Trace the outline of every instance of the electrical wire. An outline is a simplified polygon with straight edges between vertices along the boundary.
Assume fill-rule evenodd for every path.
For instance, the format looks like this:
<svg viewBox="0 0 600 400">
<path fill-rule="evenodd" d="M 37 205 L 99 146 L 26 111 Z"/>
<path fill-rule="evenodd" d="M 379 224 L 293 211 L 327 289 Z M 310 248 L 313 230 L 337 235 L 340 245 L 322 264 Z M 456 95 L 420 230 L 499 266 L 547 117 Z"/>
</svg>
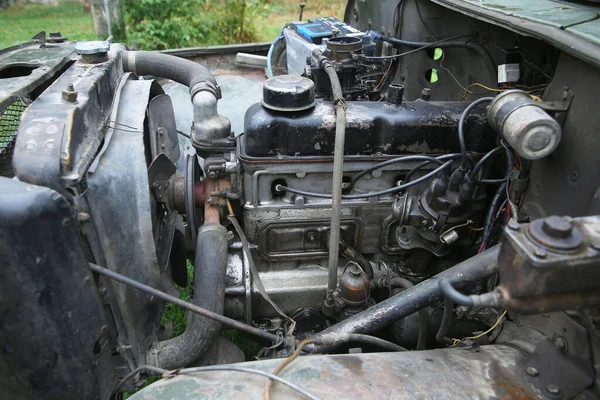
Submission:
<svg viewBox="0 0 600 400">
<path fill-rule="evenodd" d="M 504 153 L 505 149 L 502 145 L 493 149 L 487 153 L 476 163 L 471 172 L 471 174 L 470 178 L 472 182 L 476 183 L 480 181 L 481 180 L 477 178 L 477 174 L 487 160 L 495 156 L 498 152 L 503 151 Z"/>
<path fill-rule="evenodd" d="M 506 310 L 502 312 L 497 321 L 487 330 L 479 334 L 478 335 L 465 337 L 461 339 L 452 338 L 453 342 L 454 343 L 450 346 L 455 346 L 467 340 L 474 340 L 486 335 L 494 330 L 499 324 L 505 316 L 507 312 L 507 310 Z"/>
<path fill-rule="evenodd" d="M 430 172 L 410 182 L 393 187 L 389 189 L 373 192 L 363 194 L 347 195 L 342 195 L 342 199 L 351 200 L 375 197 L 395 193 L 416 185 L 425 181 L 435 176 L 443 170 L 452 166 L 452 161 L 447 161 L 446 163 Z M 329 194 L 309 192 L 292 188 L 278 184 L 274 189 L 279 192 L 283 191 L 305 196 L 319 198 L 330 199 L 333 197 Z"/>
<path fill-rule="evenodd" d="M 439 238 L 442 243 L 446 243 L 443 237 L 450 232 L 462 227 L 468 226 L 473 222 L 470 220 L 465 221 L 467 222 L 457 225 L 453 226 L 449 228 L 441 233 L 440 232 Z"/>
<path fill-rule="evenodd" d="M 143 365 L 133 370 L 120 380 L 113 390 L 111 396 L 115 395 L 115 399 L 118 392 L 120 388 L 129 380 L 138 374 L 143 371 L 147 371 L 151 372 L 155 375 L 161 375 L 165 373 L 170 372 L 168 370 L 148 365 Z"/>
<path fill-rule="evenodd" d="M 476 100 L 469 104 L 462 113 L 459 121 L 458 128 L 458 135 L 459 141 L 462 157 L 462 166 L 467 168 L 470 160 L 467 154 L 467 152 L 465 140 L 464 127 L 467 115 L 474 108 L 479 105 L 483 103 L 491 102 L 495 98 L 491 97 L 485 97 Z"/>
<path fill-rule="evenodd" d="M 388 56 L 365 56 L 365 60 L 383 60 L 394 59 L 398 58 L 424 50 L 449 41 L 458 39 L 466 37 L 470 37 L 473 35 L 461 35 L 457 36 L 439 40 L 439 41 L 429 43 L 425 45 L 406 52 L 394 55 Z"/>
<path fill-rule="evenodd" d="M 433 162 L 443 166 L 443 162 L 439 158 L 427 156 L 417 155 L 413 156 L 405 156 L 399 157 L 384 161 L 380 163 L 376 164 L 361 171 L 349 182 L 348 187 L 353 187 L 357 180 L 369 173 L 376 170 L 396 163 L 408 161 L 421 161 L 425 160 L 429 163 Z"/>
<path fill-rule="evenodd" d="M 288 330 L 288 336 L 292 336 L 294 330 L 296 325 L 296 321 L 287 315 L 271 298 L 268 294 L 261 279 L 253 259 L 248 240 L 235 216 L 231 203 L 227 199 L 227 205 L 229 213 L 228 219 L 232 224 L 242 243 L 243 252 L 245 253 L 253 280 L 254 287 L 258 290 L 261 295 L 273 308 L 278 314 L 289 321 L 290 321 L 290 326 Z"/>
<path fill-rule="evenodd" d="M 285 379 L 271 373 L 257 369 L 227 365 L 217 365 L 215 366 L 208 366 L 187 368 L 173 371 L 167 374 L 163 374 L 163 378 L 172 377 L 172 376 L 192 374 L 200 372 L 219 371 L 229 371 L 240 372 L 263 376 L 283 384 L 312 400 L 320 400 L 319 397 L 312 394 L 301 387 Z"/>
<path fill-rule="evenodd" d="M 394 62 L 394 60 L 391 60 L 389 64 L 387 69 L 378 83 L 375 87 L 375 90 L 379 89 L 379 88 L 382 84 L 389 73 Z"/>
<path fill-rule="evenodd" d="M 178 129 L 177 128 L 177 133 L 181 135 L 190 140 L 191 140 L 191 136 Z"/>
<path fill-rule="evenodd" d="M 414 173 L 415 173 L 420 169 L 430 164 L 430 161 L 426 161 L 420 164 L 419 164 L 409 171 L 404 178 L 404 182 L 408 182 Z M 435 157 L 436 159 L 441 160 L 445 160 L 459 158 L 461 157 L 461 153 L 450 153 L 448 154 L 447 154 Z"/>
<path fill-rule="evenodd" d="M 314 341 L 311 339 L 306 339 L 300 343 L 292 355 L 291 355 L 278 365 L 274 370 L 272 374 L 273 376 L 277 376 L 277 374 L 298 357 L 304 346 L 306 346 Z M 274 378 L 270 378 L 267 382 L 264 389 L 264 394 L 265 400 L 270 400 L 270 389 Z"/>
</svg>

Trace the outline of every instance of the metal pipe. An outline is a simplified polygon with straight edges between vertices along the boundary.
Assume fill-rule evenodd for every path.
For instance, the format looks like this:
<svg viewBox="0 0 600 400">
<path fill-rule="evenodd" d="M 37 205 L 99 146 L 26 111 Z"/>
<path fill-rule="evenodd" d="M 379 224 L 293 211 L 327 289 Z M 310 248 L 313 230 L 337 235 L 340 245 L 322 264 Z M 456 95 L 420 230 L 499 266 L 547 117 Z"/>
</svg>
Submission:
<svg viewBox="0 0 600 400">
<path fill-rule="evenodd" d="M 443 295 L 438 285 L 438 279 L 446 279 L 454 286 L 458 288 L 464 288 L 490 276 L 498 271 L 497 262 L 499 246 L 495 246 L 474 256 L 435 276 L 401 292 L 396 295 L 377 304 L 321 332 L 317 336 L 335 333 L 367 333 L 377 331 L 398 320 L 414 313 L 441 300 Z M 322 352 L 330 349 L 323 347 L 316 347 L 314 351 Z"/>
<path fill-rule="evenodd" d="M 254 336 L 277 344 L 282 339 L 277 335 L 273 334 L 240 322 L 222 315 L 185 301 L 137 281 L 115 272 L 92 263 L 89 263 L 89 267 L 92 271 L 122 283 L 133 288 L 151 295 L 176 305 L 196 314 L 215 320 L 231 328 L 240 330 Z"/>
</svg>

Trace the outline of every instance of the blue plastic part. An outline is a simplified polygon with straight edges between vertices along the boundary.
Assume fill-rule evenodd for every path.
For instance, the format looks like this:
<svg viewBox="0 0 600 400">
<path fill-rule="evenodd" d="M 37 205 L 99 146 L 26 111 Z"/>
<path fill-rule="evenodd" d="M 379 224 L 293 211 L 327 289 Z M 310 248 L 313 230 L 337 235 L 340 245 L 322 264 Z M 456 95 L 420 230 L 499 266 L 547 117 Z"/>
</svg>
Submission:
<svg viewBox="0 0 600 400">
<path fill-rule="evenodd" d="M 296 30 L 298 34 L 302 36 L 312 43 L 319 44 L 323 38 L 333 37 L 333 32 L 327 27 L 321 23 L 308 23 L 310 24 L 296 25 Z"/>
</svg>

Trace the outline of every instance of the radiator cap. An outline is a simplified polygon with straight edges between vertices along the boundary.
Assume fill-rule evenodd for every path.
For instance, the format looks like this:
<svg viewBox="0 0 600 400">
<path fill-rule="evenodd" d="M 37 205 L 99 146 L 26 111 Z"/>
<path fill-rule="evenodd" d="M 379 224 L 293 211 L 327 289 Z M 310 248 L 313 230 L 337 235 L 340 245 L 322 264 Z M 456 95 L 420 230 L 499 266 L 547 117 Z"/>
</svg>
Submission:
<svg viewBox="0 0 600 400">
<path fill-rule="evenodd" d="M 277 111 L 302 111 L 314 107 L 315 103 L 315 87 L 313 81 L 307 78 L 296 75 L 283 75 L 274 77 L 265 81 L 263 88 L 263 98 L 262 105 L 269 109 Z"/>
</svg>

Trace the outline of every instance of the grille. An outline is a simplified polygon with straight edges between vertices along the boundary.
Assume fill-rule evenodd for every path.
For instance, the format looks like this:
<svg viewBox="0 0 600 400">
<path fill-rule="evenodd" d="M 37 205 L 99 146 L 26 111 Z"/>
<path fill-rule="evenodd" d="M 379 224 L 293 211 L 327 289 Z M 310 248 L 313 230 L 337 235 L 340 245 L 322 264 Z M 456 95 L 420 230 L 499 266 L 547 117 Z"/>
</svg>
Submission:
<svg viewBox="0 0 600 400">
<path fill-rule="evenodd" d="M 0 176 L 13 177 L 12 161 L 17 130 L 20 122 L 21 115 L 27 106 L 19 99 L 3 110 L 0 116 Z"/>
</svg>

